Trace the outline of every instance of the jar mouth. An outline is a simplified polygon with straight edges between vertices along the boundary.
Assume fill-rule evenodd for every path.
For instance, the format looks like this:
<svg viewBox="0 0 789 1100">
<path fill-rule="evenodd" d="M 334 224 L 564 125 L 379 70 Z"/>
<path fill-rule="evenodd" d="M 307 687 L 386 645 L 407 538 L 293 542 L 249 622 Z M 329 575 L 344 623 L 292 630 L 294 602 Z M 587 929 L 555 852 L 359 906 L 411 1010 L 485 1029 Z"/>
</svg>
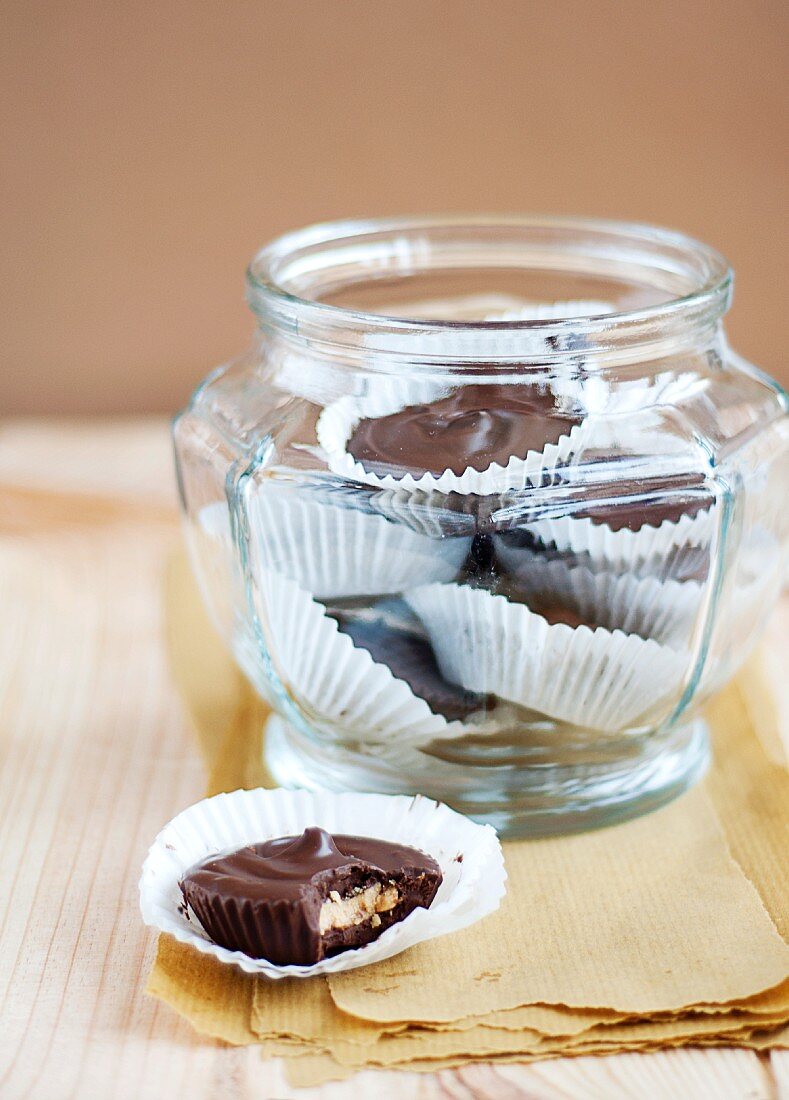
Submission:
<svg viewBox="0 0 789 1100">
<path fill-rule="evenodd" d="M 732 275 L 728 262 L 713 248 L 680 233 L 643 224 L 574 217 L 452 215 L 448 216 L 337 221 L 308 227 L 281 236 L 256 254 L 247 272 L 247 298 L 262 327 L 317 346 L 327 354 L 376 355 L 428 362 L 550 363 L 568 357 L 582 342 L 585 356 L 627 357 L 637 348 L 640 357 L 666 350 L 664 345 L 698 340 L 704 329 L 714 330 L 731 301 Z M 505 278 L 528 288 L 527 299 L 536 309 L 492 309 L 486 313 L 484 303 L 515 304 L 525 296 L 499 293 Z M 437 278 L 453 284 L 453 293 L 439 301 L 425 289 L 434 286 Z M 470 315 L 456 304 L 475 296 L 480 310 Z M 387 295 L 408 299 L 403 303 L 387 303 Z"/>
</svg>

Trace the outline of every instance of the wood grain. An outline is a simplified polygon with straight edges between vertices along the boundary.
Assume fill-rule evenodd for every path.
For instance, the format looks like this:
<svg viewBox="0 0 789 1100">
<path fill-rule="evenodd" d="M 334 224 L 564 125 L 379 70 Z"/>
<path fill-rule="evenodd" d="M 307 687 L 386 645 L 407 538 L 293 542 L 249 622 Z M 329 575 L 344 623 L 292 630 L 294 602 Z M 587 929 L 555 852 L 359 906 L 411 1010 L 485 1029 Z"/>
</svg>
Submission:
<svg viewBox="0 0 789 1100">
<path fill-rule="evenodd" d="M 164 659 L 160 581 L 179 538 L 164 421 L 130 421 L 114 424 L 12 425 L 0 433 L 0 746 L 0 910 L 3 928 L 0 955 L 0 1094 L 5 1098 L 206 1098 L 345 1097 L 353 1090 L 388 1097 L 572 1100 L 759 1098 L 789 1097 L 789 1052 L 767 1058 L 741 1050 L 686 1050 L 656 1054 L 561 1060 L 526 1066 L 478 1066 L 432 1075 L 370 1072 L 308 1092 L 289 1089 L 280 1064 L 262 1061 L 255 1048 L 229 1049 L 197 1037 L 178 1017 L 141 993 L 155 940 L 138 918 L 136 883 L 146 848 L 164 821 L 202 795 L 206 781 Z M 785 632 L 789 619 L 785 607 L 772 629 Z"/>
</svg>

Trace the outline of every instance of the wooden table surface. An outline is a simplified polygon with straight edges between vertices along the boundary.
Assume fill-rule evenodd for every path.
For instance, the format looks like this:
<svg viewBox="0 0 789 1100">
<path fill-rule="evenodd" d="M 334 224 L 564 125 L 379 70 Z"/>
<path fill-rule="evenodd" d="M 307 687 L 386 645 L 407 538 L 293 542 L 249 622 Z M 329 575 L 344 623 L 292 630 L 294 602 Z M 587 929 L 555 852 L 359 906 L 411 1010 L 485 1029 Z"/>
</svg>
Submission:
<svg viewBox="0 0 789 1100">
<path fill-rule="evenodd" d="M 369 1090 L 380 1100 L 392 1097 L 523 1100 L 708 1100 L 789 1097 L 789 1051 L 762 1058 L 745 1050 L 685 1050 L 654 1054 L 553 1060 L 525 1066 L 477 1066 L 431 1075 L 373 1072 L 314 1090 L 291 1090 L 280 1064 L 262 1061 L 256 1048 L 231 1049 L 198 1036 L 178 1016 L 142 993 L 156 939 L 138 917 L 137 882 L 144 853 L 162 824 L 203 793 L 204 774 L 165 664 L 160 599 L 163 567 L 179 540 L 167 426 L 162 419 L 95 422 L 13 421 L 0 429 L 0 746 L 0 906 L 3 912 L 0 957 L 0 1097 L 10 1098 L 210 1098 L 343 1097 Z M 786 644 L 789 614 L 785 605 L 770 626 Z"/>
</svg>

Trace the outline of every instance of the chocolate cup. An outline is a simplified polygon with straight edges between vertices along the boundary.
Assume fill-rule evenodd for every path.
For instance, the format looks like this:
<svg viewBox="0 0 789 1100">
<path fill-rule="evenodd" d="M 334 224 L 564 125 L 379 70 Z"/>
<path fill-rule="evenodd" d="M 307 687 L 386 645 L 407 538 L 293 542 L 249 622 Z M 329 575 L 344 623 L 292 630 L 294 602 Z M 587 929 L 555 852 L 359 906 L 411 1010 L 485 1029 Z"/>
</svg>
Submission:
<svg viewBox="0 0 789 1100">
<path fill-rule="evenodd" d="M 568 411 L 535 385 L 467 384 L 426 405 L 393 402 L 383 407 L 372 399 L 343 398 L 325 409 L 317 423 L 317 434 L 331 470 L 353 482 L 409 492 L 431 492 L 487 495 L 517 490 L 552 481 L 577 448 L 583 420 L 580 411 Z M 419 432 L 419 440 L 412 445 L 406 437 L 401 447 L 395 438 L 384 441 L 365 437 L 365 432 L 376 432 L 380 426 L 394 426 L 396 437 L 398 417 L 427 417 Z M 447 429 L 453 438 L 444 440 L 441 431 L 444 402 L 454 403 Z"/>
<path fill-rule="evenodd" d="M 689 665 L 688 654 L 634 634 L 559 622 L 554 625 L 527 605 L 470 585 L 435 585 L 412 590 L 406 599 L 425 626 L 444 676 L 472 691 L 488 692 L 522 707 L 581 728 L 620 735 L 639 725 L 660 706 L 672 706 L 679 697 Z M 467 644 L 457 645 L 457 638 L 465 639 Z"/>
<path fill-rule="evenodd" d="M 448 471 L 459 479 L 468 468 L 480 473 L 493 465 L 504 467 L 514 458 L 526 460 L 527 455 L 556 444 L 581 422 L 582 416 L 558 409 L 552 392 L 530 385 L 491 383 L 472 383 L 458 387 L 445 396 L 426 404 L 409 405 L 383 416 L 361 418 L 352 430 L 346 445 L 347 452 L 369 472 L 381 477 L 387 476 L 420 478 L 426 473 L 437 479 Z"/>
<path fill-rule="evenodd" d="M 377 938 L 385 929 L 408 916 L 417 907 L 429 908 L 443 878 L 437 861 L 415 849 L 378 839 L 340 835 L 335 837 L 314 826 L 298 837 L 285 837 L 248 846 L 206 860 L 187 871 L 180 883 L 185 905 L 192 910 L 211 939 L 220 946 L 281 965 L 310 965 L 342 950 L 363 946 Z M 320 916 L 323 903 L 332 896 L 351 897 L 371 886 L 396 887 L 399 899 L 393 908 L 377 913 L 377 918 L 320 932 Z"/>
<path fill-rule="evenodd" d="M 506 576 L 510 570 L 503 562 L 509 559 L 522 558 L 521 568 L 528 568 L 530 563 L 539 559 L 549 562 L 558 561 L 570 567 L 582 567 L 594 572 L 603 571 L 617 571 L 611 564 L 595 556 L 588 550 L 561 549 L 550 543 L 544 543 L 532 532 L 526 529 L 493 536 L 493 551 L 498 571 Z M 710 563 L 710 546 L 698 546 L 690 544 L 675 544 L 668 547 L 663 553 L 650 555 L 634 561 L 631 568 L 618 570 L 641 578 L 652 577 L 662 582 L 670 580 L 681 582 L 689 581 L 703 583 L 709 575 Z"/>
<path fill-rule="evenodd" d="M 408 684 L 415 695 L 424 700 L 434 713 L 442 715 L 448 722 L 463 721 L 484 710 L 488 712 L 495 707 L 496 701 L 492 696 L 470 692 L 446 680 L 440 673 L 434 651 L 428 640 L 411 632 L 393 628 L 381 621 L 364 621 L 333 611 L 341 630 L 350 637 L 356 647 L 366 649 L 376 662 L 386 664 L 394 676 Z"/>
<path fill-rule="evenodd" d="M 570 565 L 584 566 L 593 571 L 620 572 L 666 580 L 703 582 L 709 574 L 710 549 L 716 518 L 715 496 L 706 486 L 705 476 L 697 472 L 669 477 L 615 479 L 598 487 L 579 487 L 580 499 L 568 500 L 564 514 L 556 508 L 518 511 L 517 507 L 503 507 L 492 523 L 497 558 L 511 564 L 523 552 L 523 568 L 527 567 L 529 554 L 546 553 Z M 614 455 L 596 464 L 616 468 Z M 594 492 L 606 494 L 603 500 L 589 495 Z"/>
<path fill-rule="evenodd" d="M 184 882 L 181 887 L 185 903 L 197 918 L 205 931 L 213 942 L 230 950 L 242 952 L 252 958 L 264 958 L 277 965 L 310 965 L 323 957 L 320 951 L 320 937 L 317 931 L 317 913 L 321 904 L 316 896 L 298 904 L 284 901 L 252 902 L 248 900 L 222 896 L 215 892 Z"/>
</svg>

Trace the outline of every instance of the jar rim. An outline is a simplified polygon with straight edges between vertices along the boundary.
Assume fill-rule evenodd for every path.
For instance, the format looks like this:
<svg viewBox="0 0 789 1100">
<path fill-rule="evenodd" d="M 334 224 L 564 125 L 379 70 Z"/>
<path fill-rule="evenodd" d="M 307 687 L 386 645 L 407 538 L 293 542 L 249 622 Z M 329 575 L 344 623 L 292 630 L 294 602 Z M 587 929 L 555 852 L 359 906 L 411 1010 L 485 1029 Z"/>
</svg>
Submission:
<svg viewBox="0 0 789 1100">
<path fill-rule="evenodd" d="M 554 345 L 546 361 L 561 359 L 561 334 L 584 337 L 587 351 L 613 352 L 625 349 L 684 338 L 706 325 L 713 328 L 730 305 L 733 275 L 727 260 L 715 249 L 683 233 L 642 223 L 570 216 L 452 214 L 436 216 L 354 219 L 326 222 L 285 233 L 257 252 L 247 270 L 247 300 L 263 325 L 332 347 L 358 346 L 363 333 L 365 349 L 375 351 L 376 334 L 398 335 L 399 347 L 394 353 L 390 343 L 382 349 L 388 355 L 440 359 L 425 352 L 420 340 L 427 333 L 471 333 L 496 340 L 503 334 L 542 336 Z M 554 246 L 557 256 L 570 256 L 575 241 L 581 255 L 607 264 L 628 262 L 687 286 L 662 301 L 637 308 L 554 318 L 460 320 L 402 316 L 355 309 L 309 297 L 301 287 L 334 272 L 332 287 L 344 286 L 338 274 L 348 257 L 361 259 L 363 250 L 382 266 L 372 269 L 370 278 L 380 274 L 400 276 L 429 271 L 427 236 L 463 234 L 531 236 L 552 235 L 564 245 Z M 513 359 L 513 353 L 492 354 L 477 348 L 467 355 L 453 351 L 452 360 Z M 576 256 L 574 271 L 589 275 Z"/>
</svg>

